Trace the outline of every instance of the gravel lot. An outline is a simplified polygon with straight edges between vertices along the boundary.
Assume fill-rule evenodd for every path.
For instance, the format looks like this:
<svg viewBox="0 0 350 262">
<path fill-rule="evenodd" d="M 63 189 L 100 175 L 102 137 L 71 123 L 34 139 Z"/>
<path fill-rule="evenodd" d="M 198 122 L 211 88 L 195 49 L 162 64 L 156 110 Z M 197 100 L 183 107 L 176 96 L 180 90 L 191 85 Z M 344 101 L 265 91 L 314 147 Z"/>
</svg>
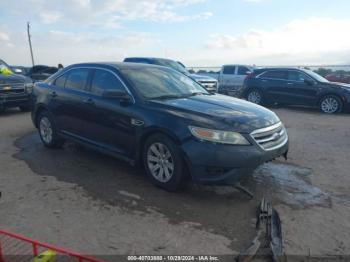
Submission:
<svg viewBox="0 0 350 262">
<path fill-rule="evenodd" d="M 62 150 L 49 150 L 43 147 L 27 113 L 11 110 L 0 115 L 0 190 L 2 194 L 0 201 L 0 227 L 40 240 L 92 255 L 137 254 L 235 254 L 250 242 L 255 234 L 255 209 L 262 196 L 269 197 L 281 216 L 286 251 L 288 255 L 350 255 L 350 116 L 345 114 L 333 116 L 321 114 L 311 109 L 273 108 L 285 124 L 290 136 L 290 151 L 288 161 L 278 160 L 264 165 L 243 182 L 255 195 L 253 200 L 231 187 L 190 186 L 180 193 L 168 193 L 152 186 L 143 175 L 143 171 L 133 168 L 122 162 L 68 142 Z"/>
</svg>

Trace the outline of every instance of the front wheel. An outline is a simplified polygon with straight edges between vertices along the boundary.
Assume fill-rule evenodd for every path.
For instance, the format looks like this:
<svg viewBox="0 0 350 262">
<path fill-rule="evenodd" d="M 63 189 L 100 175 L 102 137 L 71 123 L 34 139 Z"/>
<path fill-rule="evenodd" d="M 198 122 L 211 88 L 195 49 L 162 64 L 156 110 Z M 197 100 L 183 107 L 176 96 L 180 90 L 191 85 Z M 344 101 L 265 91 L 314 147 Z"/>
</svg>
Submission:
<svg viewBox="0 0 350 262">
<path fill-rule="evenodd" d="M 183 186 L 185 180 L 186 174 L 186 169 L 185 164 L 178 147 L 171 139 L 164 135 L 160 134 L 157 134 L 150 137 L 146 142 L 143 151 L 143 161 L 146 172 L 149 178 L 153 184 L 169 191 L 175 191 L 179 189 Z"/>
<path fill-rule="evenodd" d="M 246 97 L 247 101 L 260 105 L 263 104 L 263 96 L 262 92 L 256 89 L 252 89 L 247 92 Z"/>
<path fill-rule="evenodd" d="M 53 120 L 53 117 L 47 112 L 41 112 L 38 118 L 38 128 L 40 137 L 43 143 L 46 147 L 53 148 L 57 148 L 62 147 L 63 143 L 64 145 L 64 140 L 58 136 L 58 134 L 57 129 Z"/>
<path fill-rule="evenodd" d="M 329 114 L 338 113 L 342 111 L 343 104 L 340 98 L 334 95 L 325 95 L 321 100 L 319 105 L 321 112 Z"/>
</svg>

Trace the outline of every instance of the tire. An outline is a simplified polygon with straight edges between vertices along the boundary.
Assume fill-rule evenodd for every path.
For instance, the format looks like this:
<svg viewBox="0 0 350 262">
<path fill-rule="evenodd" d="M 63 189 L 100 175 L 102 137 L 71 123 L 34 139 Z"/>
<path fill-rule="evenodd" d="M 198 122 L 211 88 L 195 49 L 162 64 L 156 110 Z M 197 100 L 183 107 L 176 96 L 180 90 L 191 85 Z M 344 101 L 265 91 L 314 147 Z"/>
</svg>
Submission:
<svg viewBox="0 0 350 262">
<path fill-rule="evenodd" d="M 148 138 L 143 148 L 142 157 L 144 165 L 147 175 L 153 184 L 164 189 L 168 191 L 176 191 L 182 188 L 184 184 L 187 173 L 186 165 L 178 147 L 171 139 L 164 135 L 160 134 L 155 134 Z"/>
<path fill-rule="evenodd" d="M 40 113 L 37 119 L 37 124 L 39 133 L 41 140 L 46 147 L 51 148 L 58 148 L 62 147 L 64 143 L 64 139 L 60 138 L 58 134 L 56 126 L 52 116 L 46 111 Z"/>
<path fill-rule="evenodd" d="M 25 106 L 19 106 L 20 110 L 23 112 L 27 112 L 31 111 L 31 107 L 27 105 Z"/>
<path fill-rule="evenodd" d="M 341 100 L 338 96 L 334 95 L 327 95 L 323 97 L 322 97 L 319 103 L 319 108 L 321 112 L 329 114 L 339 113 L 342 112 L 343 106 L 343 104 Z"/>
<path fill-rule="evenodd" d="M 256 89 L 250 89 L 246 94 L 246 100 L 253 103 L 260 105 L 262 105 L 264 102 L 263 96 L 262 92 Z"/>
</svg>

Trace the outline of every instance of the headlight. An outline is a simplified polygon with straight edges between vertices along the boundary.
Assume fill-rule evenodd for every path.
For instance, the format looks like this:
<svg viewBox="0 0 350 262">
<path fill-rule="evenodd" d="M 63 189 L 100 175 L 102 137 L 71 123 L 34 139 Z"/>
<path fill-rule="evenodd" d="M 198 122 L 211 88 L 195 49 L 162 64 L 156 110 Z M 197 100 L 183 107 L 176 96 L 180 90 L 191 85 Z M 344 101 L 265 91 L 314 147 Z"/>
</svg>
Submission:
<svg viewBox="0 0 350 262">
<path fill-rule="evenodd" d="M 25 86 L 24 84 L 26 92 L 30 94 L 32 93 L 33 87 L 33 83 L 25 83 Z"/>
<path fill-rule="evenodd" d="M 228 131 L 215 130 L 211 129 L 202 128 L 193 126 L 189 126 L 189 128 L 193 136 L 194 136 L 201 140 L 204 140 L 218 143 L 236 145 L 248 145 L 250 144 L 240 133 Z"/>
</svg>

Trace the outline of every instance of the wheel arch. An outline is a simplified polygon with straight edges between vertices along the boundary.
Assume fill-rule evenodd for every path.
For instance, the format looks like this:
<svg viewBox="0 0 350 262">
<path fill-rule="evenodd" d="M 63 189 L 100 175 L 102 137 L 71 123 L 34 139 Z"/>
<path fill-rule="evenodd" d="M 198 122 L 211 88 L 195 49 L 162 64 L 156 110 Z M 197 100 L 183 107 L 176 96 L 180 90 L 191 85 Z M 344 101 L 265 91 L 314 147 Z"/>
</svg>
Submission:
<svg viewBox="0 0 350 262">
<path fill-rule="evenodd" d="M 149 137 L 150 137 L 156 134 L 160 134 L 164 135 L 168 137 L 172 140 L 178 145 L 182 144 L 181 143 L 180 139 L 174 134 L 170 131 L 166 129 L 162 128 L 154 127 L 149 127 L 138 139 L 138 143 L 137 147 L 135 160 L 136 164 L 138 164 L 142 163 L 142 155 L 145 143 Z"/>
<path fill-rule="evenodd" d="M 146 131 L 142 134 L 138 140 L 138 144 L 136 152 L 135 161 L 135 165 L 139 166 L 143 165 L 142 157 L 145 143 L 149 137 L 154 136 L 152 135 L 159 134 L 164 135 L 172 140 L 176 145 L 180 146 L 182 142 L 181 141 L 174 133 L 169 130 L 162 128 L 155 127 L 151 127 Z M 187 155 L 182 152 L 182 156 L 184 161 L 185 167 L 187 169 L 187 173 L 189 178 L 193 179 L 193 178 L 191 170 L 191 165 Z"/>
<path fill-rule="evenodd" d="M 47 107 L 43 104 L 38 104 L 33 114 L 33 122 L 36 128 L 38 128 L 38 117 L 40 114 L 41 113 L 45 111 L 49 111 Z"/>
<path fill-rule="evenodd" d="M 345 99 L 342 95 L 332 92 L 327 92 L 322 94 L 321 94 L 318 99 L 317 101 L 317 105 L 319 106 L 323 98 L 327 96 L 334 96 L 340 99 L 340 100 L 344 105 Z"/>
</svg>

